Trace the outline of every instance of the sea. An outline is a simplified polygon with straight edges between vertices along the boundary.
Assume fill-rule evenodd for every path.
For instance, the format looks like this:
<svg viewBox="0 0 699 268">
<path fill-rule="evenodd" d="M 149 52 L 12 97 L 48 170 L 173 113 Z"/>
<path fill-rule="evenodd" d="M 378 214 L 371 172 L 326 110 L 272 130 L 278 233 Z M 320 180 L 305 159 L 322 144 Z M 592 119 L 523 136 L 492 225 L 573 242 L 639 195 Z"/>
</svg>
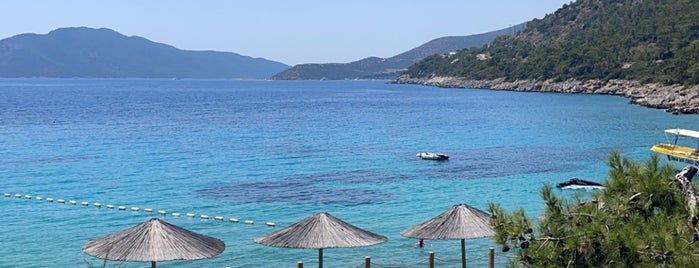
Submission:
<svg viewBox="0 0 699 268">
<path fill-rule="evenodd" d="M 386 242 L 368 247 L 324 249 L 323 267 L 363 267 L 367 256 L 374 267 L 427 267 L 429 251 L 434 253 L 437 267 L 461 267 L 459 240 L 428 240 L 423 248 L 415 247 L 417 240 L 400 236 L 401 231 L 435 217 L 455 205 L 464 203 L 484 211 L 491 202 L 511 211 L 521 208 L 535 221 L 544 209 L 539 189 L 574 177 L 601 182 L 608 176 L 605 161 L 613 150 L 639 162 L 651 158 L 650 146 L 665 141 L 664 128 L 699 128 L 698 115 L 674 115 L 661 110 L 629 104 L 629 100 L 620 96 L 517 92 L 389 84 L 385 81 L 295 81 L 112 79 L 0 79 L 0 195 L 0 267 L 148 267 L 149 263 L 104 261 L 82 253 L 82 245 L 90 240 L 126 229 L 153 218 L 225 241 L 226 250 L 210 259 L 160 262 L 159 267 L 296 267 L 299 261 L 309 268 L 319 265 L 317 249 L 274 248 L 255 243 L 255 238 L 281 229 L 323 211 L 357 227 L 389 238 Z M 487 266 L 489 248 L 494 247 L 496 267 L 502 267 L 515 253 L 505 252 L 489 238 L 466 239 L 467 264 L 473 267 Z M 440 152 L 450 155 L 448 162 L 416 159 L 418 152 Z M 556 194 L 567 197 L 590 195 L 589 191 L 555 189 Z"/>
</svg>

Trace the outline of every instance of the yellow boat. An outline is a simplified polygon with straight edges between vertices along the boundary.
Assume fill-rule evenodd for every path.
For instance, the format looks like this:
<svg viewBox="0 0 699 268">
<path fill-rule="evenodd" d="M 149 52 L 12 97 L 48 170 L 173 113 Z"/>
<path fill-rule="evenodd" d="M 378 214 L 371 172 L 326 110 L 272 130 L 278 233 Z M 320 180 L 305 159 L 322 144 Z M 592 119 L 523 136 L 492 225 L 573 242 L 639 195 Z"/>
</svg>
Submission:
<svg viewBox="0 0 699 268">
<path fill-rule="evenodd" d="M 658 144 L 654 145 L 651 149 L 652 151 L 666 156 L 668 162 L 676 164 L 676 168 L 682 168 L 686 165 L 694 165 L 695 167 L 699 167 L 699 131 L 683 129 L 665 129 L 665 133 L 668 139 L 668 143 Z"/>
</svg>

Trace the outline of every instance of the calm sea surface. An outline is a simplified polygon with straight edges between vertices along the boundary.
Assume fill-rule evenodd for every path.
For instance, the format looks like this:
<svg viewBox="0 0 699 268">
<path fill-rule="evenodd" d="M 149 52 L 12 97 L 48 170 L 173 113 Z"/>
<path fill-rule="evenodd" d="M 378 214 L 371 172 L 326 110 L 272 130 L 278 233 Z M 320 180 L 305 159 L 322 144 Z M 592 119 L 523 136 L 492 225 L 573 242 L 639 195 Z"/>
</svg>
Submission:
<svg viewBox="0 0 699 268">
<path fill-rule="evenodd" d="M 459 267 L 460 241 L 428 241 L 424 249 L 413 248 L 415 240 L 399 236 L 399 232 L 433 217 L 461 202 L 485 210 L 488 202 L 499 203 L 509 210 L 522 207 L 534 218 L 544 209 L 538 193 L 543 183 L 556 183 L 574 177 L 602 182 L 607 175 L 604 161 L 613 149 L 639 161 L 649 158 L 651 144 L 664 141 L 663 128 L 699 128 L 699 116 L 669 114 L 663 111 L 631 105 L 622 97 L 508 92 L 386 84 L 382 81 L 297 81 L 0 79 L 0 193 L 10 193 L 12 197 L 0 197 L 0 267 L 87 267 L 86 261 L 99 266 L 100 260 L 82 253 L 81 247 L 87 240 L 125 229 L 153 217 L 162 217 L 167 222 L 226 241 L 227 250 L 213 259 L 159 263 L 161 267 L 294 267 L 301 260 L 309 267 L 317 266 L 317 250 L 272 248 L 253 243 L 253 239 L 323 211 L 369 231 L 388 236 L 388 242 L 370 247 L 325 249 L 324 267 L 359 267 L 369 255 L 377 265 L 425 267 L 428 251 L 435 251 L 438 267 Z M 485 267 L 488 248 L 494 244 L 487 238 L 466 241 L 469 264 Z M 445 152 L 452 157 L 447 163 L 415 159 L 415 153 L 423 151 Z M 67 200 L 65 204 L 36 200 L 36 196 Z M 126 211 L 105 208 L 106 204 L 128 207 Z M 147 267 L 147 263 L 124 263 L 125 267 Z M 500 265 L 507 257 L 496 248 Z M 576 192 L 557 190 L 558 194 L 570 196 Z M 230 217 L 240 218 L 240 223 L 227 222 Z M 157 210 L 167 210 L 167 216 L 158 216 Z M 200 219 L 200 214 L 210 215 L 211 220 Z M 275 222 L 277 227 L 267 227 L 265 222 Z M 103 204 L 100 209 L 92 205 L 95 201 Z M 226 221 L 212 220 L 220 214 Z M 142 208 L 132 213 L 130 207 Z"/>
</svg>

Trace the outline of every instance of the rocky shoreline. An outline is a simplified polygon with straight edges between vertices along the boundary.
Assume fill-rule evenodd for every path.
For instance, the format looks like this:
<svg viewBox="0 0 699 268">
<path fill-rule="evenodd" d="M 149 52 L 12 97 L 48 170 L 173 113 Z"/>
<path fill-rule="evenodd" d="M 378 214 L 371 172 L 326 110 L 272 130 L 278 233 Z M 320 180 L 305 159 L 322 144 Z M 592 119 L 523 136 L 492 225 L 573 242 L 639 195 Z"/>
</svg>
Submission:
<svg viewBox="0 0 699 268">
<path fill-rule="evenodd" d="M 547 92 L 581 94 L 599 94 L 623 96 L 629 98 L 631 103 L 651 108 L 664 109 L 675 114 L 699 114 L 699 86 L 687 87 L 678 85 L 642 84 L 636 81 L 622 80 L 611 80 L 607 81 L 597 80 L 570 80 L 562 82 L 525 80 L 520 80 L 509 82 L 503 79 L 489 80 L 468 80 L 456 77 L 411 78 L 406 76 L 402 76 L 389 83 L 404 84 L 416 84 L 448 88 L 468 88 L 515 91 L 530 92 Z"/>
</svg>

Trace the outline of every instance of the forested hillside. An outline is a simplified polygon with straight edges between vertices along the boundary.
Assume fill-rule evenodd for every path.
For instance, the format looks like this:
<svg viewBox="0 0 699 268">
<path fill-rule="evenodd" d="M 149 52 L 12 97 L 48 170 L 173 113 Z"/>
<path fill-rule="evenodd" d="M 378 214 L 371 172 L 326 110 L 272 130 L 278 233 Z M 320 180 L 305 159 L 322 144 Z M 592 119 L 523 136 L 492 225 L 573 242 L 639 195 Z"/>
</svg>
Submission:
<svg viewBox="0 0 699 268">
<path fill-rule="evenodd" d="M 528 23 L 526 29 L 515 36 L 497 38 L 492 44 L 477 48 L 464 49 L 453 55 L 437 55 L 428 57 L 408 69 L 403 75 L 413 78 L 427 78 L 436 76 L 455 77 L 477 80 L 490 80 L 503 78 L 507 81 L 522 80 L 551 80 L 556 81 L 596 79 L 606 81 L 614 79 L 632 80 L 647 83 L 694 85 L 699 84 L 699 1 L 693 0 L 578 0 L 567 5 L 540 20 L 534 20 Z"/>
<path fill-rule="evenodd" d="M 525 24 L 519 24 L 508 28 L 484 33 L 466 36 L 450 36 L 438 38 L 430 41 L 418 47 L 389 58 L 368 57 L 361 60 L 348 63 L 301 64 L 276 74 L 270 78 L 274 80 L 309 80 L 328 79 L 332 80 L 355 79 L 389 79 L 394 78 L 401 74 L 407 67 L 430 55 L 452 52 L 460 49 L 474 47 L 479 47 L 490 42 L 499 36 L 506 35 L 512 35 L 522 30 Z"/>
</svg>

